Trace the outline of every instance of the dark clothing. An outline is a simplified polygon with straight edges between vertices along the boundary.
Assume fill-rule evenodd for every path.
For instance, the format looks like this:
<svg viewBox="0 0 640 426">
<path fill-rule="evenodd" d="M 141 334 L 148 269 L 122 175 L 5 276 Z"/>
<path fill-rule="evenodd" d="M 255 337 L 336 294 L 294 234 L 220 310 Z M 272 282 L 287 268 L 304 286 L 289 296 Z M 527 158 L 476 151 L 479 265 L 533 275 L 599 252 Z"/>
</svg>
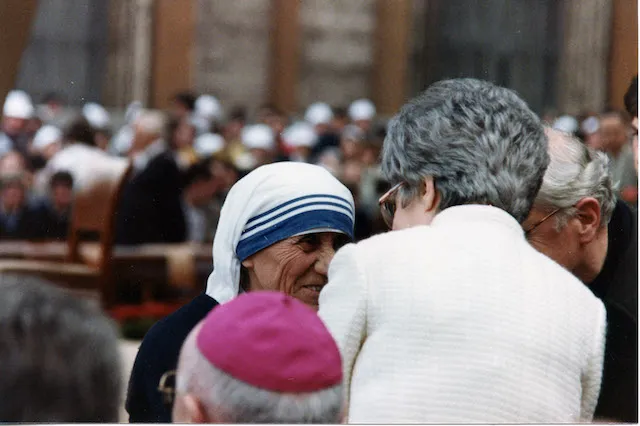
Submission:
<svg viewBox="0 0 640 426">
<path fill-rule="evenodd" d="M 214 299 L 203 293 L 175 312 L 155 324 L 144 337 L 135 361 L 130 378 L 126 403 L 126 409 L 129 414 L 129 423 L 171 423 L 172 404 L 166 402 L 163 395 L 158 389 L 161 378 L 166 372 L 176 370 L 181 347 L 186 338 L 193 328 L 218 304 Z"/>
<path fill-rule="evenodd" d="M 600 395 L 594 418 L 634 423 L 638 422 L 638 392 L 637 388 L 638 360 L 637 326 L 638 268 L 637 214 L 622 201 L 618 201 L 608 227 L 608 247 L 606 259 L 601 272 L 589 286 L 595 295 L 602 300 L 607 310 L 607 333 L 603 376 Z"/>
<path fill-rule="evenodd" d="M 14 213 L 8 214 L 4 212 L 0 212 L 0 240 L 32 240 L 37 238 L 39 226 L 39 216 L 36 208 L 30 205 L 26 205 Z"/>
<path fill-rule="evenodd" d="M 150 243 L 172 243 L 185 242 L 187 235 L 186 222 L 182 204 L 183 177 L 171 151 L 165 151 L 150 160 L 143 170 L 136 171 L 129 181 L 125 183 L 117 211 L 116 220 L 116 244 L 131 245 Z"/>
<path fill-rule="evenodd" d="M 310 159 L 310 163 L 315 163 L 324 151 L 331 149 L 340 147 L 340 136 L 336 134 L 332 133 L 327 133 L 322 135 L 318 139 L 317 144 L 313 147 Z"/>
<path fill-rule="evenodd" d="M 63 241 L 67 239 L 69 230 L 70 211 L 60 213 L 54 209 L 50 202 L 46 201 L 37 206 L 35 210 L 37 225 L 34 231 L 33 239 L 38 240 L 43 240 L 48 241 L 52 240 Z"/>
</svg>

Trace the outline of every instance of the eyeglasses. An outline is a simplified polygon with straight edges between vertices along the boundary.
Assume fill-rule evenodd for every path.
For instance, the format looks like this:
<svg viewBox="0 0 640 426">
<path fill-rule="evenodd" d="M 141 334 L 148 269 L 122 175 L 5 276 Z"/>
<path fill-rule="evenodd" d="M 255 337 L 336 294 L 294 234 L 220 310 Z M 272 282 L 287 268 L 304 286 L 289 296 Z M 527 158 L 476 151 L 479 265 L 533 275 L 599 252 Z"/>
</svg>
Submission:
<svg viewBox="0 0 640 426">
<path fill-rule="evenodd" d="M 399 189 L 405 185 L 405 182 L 402 182 L 395 185 L 388 191 L 378 200 L 383 220 L 387 226 L 391 229 L 393 225 L 393 222 L 396 209 L 396 201 L 395 194 Z"/>
<path fill-rule="evenodd" d="M 550 213 L 548 214 L 535 224 L 529 228 L 525 230 L 524 231 L 526 236 L 530 235 L 530 233 L 548 219 L 563 209 L 561 208 L 557 208 Z"/>
<path fill-rule="evenodd" d="M 171 405 L 173 402 L 175 395 L 175 382 L 176 370 L 170 370 L 163 374 L 159 382 L 158 391 L 162 393 L 164 403 Z"/>
</svg>

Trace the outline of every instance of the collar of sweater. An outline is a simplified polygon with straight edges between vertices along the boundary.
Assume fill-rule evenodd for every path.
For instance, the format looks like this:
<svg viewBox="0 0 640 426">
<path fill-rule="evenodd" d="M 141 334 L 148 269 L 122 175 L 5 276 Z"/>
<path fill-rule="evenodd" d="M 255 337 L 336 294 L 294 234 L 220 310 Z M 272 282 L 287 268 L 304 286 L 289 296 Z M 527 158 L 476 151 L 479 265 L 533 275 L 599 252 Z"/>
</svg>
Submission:
<svg viewBox="0 0 640 426">
<path fill-rule="evenodd" d="M 456 206 L 447 208 L 436 215 L 431 225 L 436 226 L 466 223 L 472 226 L 485 226 L 490 223 L 505 227 L 519 236 L 524 237 L 523 229 L 513 216 L 502 209 L 487 205 L 470 204 L 466 205 Z"/>
</svg>

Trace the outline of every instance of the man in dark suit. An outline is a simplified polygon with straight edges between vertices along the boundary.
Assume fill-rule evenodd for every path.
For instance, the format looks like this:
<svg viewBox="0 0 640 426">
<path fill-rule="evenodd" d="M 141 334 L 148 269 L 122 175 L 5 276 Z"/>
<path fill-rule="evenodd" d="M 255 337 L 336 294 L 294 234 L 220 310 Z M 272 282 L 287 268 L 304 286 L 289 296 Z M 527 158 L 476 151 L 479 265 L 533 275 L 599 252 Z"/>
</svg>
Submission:
<svg viewBox="0 0 640 426">
<path fill-rule="evenodd" d="M 37 224 L 34 237 L 35 239 L 48 240 L 66 240 L 68 235 L 73 195 L 73 177 L 68 171 L 58 171 L 52 177 L 50 183 L 50 194 L 36 209 Z"/>
<path fill-rule="evenodd" d="M 134 172 L 129 181 L 125 183 L 117 211 L 116 226 L 116 244 L 131 245 L 149 243 L 178 243 L 186 240 L 186 227 L 182 201 L 183 178 L 173 153 L 162 137 L 166 119 L 160 112 L 144 111 L 136 121 L 134 142 L 130 153 L 134 166 Z"/>
<path fill-rule="evenodd" d="M 0 239 L 5 240 L 27 240 L 32 239 L 36 236 L 37 222 L 37 214 L 34 208 L 26 202 L 26 189 L 24 183 L 24 176 L 20 174 L 15 175 L 3 177 L 0 183 Z"/>
</svg>

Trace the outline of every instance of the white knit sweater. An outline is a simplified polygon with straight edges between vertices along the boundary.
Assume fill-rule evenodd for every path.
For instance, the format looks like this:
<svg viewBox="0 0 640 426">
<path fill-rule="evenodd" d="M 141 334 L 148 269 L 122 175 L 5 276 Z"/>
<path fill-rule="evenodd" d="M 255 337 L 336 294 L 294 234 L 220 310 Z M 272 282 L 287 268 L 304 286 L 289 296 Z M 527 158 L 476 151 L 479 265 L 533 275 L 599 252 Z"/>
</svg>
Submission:
<svg viewBox="0 0 640 426">
<path fill-rule="evenodd" d="M 353 423 L 447 423 L 586 422 L 592 419 L 599 392 L 603 358 L 606 317 L 602 303 L 570 273 L 532 248 L 526 241 L 517 221 L 500 209 L 486 206 L 461 206 L 443 210 L 430 225 L 381 235 L 339 250 L 330 267 L 328 284 L 321 293 L 319 314 L 333 334 L 342 352 L 349 401 L 348 422 Z"/>
</svg>

